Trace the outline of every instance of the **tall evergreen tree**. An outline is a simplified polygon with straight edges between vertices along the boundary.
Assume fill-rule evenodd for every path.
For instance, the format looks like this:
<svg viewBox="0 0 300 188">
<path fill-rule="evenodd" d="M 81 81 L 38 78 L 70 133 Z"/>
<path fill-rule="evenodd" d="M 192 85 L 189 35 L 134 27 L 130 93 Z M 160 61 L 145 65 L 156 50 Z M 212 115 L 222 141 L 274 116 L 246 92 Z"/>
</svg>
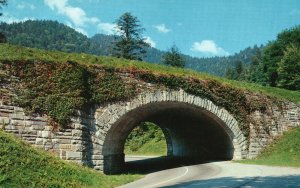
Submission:
<svg viewBox="0 0 300 188">
<path fill-rule="evenodd" d="M 4 34 L 0 32 L 0 43 L 5 43 L 6 42 L 6 38 Z M 6 5 L 7 5 L 7 0 L 0 0 L 0 8 L 1 10 L 3 6 Z M 0 11 L 0 16 L 2 16 L 2 14 Z"/>
<path fill-rule="evenodd" d="M 6 5 L 7 5 L 7 0 L 0 0 L 0 8 L 1 10 L 3 6 Z M 0 16 L 2 16 L 2 13 L 0 13 Z"/>
<path fill-rule="evenodd" d="M 119 35 L 119 36 L 118 40 L 114 43 L 113 56 L 114 56 L 127 59 L 136 60 L 142 60 L 143 55 L 146 53 L 145 47 L 149 47 L 149 44 L 146 43 L 144 38 L 142 37 L 142 33 L 145 29 L 141 27 L 140 22 L 137 17 L 136 17 L 130 14 L 132 13 L 126 12 L 116 21 L 117 27 L 117 31 Z"/>
<path fill-rule="evenodd" d="M 172 66 L 179 67 L 183 68 L 185 66 L 185 62 L 179 50 L 176 45 L 173 45 L 163 56 L 163 62 L 164 64 Z"/>
<path fill-rule="evenodd" d="M 243 69 L 243 62 L 239 60 L 237 61 L 235 61 L 235 69 L 238 75 L 240 75 L 243 71 L 244 67 Z"/>
</svg>

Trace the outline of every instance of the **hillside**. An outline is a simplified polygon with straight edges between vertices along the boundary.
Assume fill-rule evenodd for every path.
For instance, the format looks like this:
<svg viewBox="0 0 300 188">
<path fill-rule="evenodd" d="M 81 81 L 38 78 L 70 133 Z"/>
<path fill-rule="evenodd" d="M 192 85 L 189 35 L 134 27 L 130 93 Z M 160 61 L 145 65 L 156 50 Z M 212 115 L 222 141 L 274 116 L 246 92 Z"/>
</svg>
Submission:
<svg viewBox="0 0 300 188">
<path fill-rule="evenodd" d="M 171 88 L 176 90 L 180 88 L 191 94 L 207 98 L 216 104 L 226 109 L 237 117 L 240 128 L 246 136 L 249 135 L 249 126 L 248 117 L 253 111 L 263 109 L 267 103 L 279 103 L 283 100 L 289 100 L 299 104 L 300 98 L 299 92 L 269 87 L 265 87 L 248 83 L 228 80 L 223 78 L 217 77 L 187 69 L 183 69 L 160 65 L 109 57 L 75 53 L 69 53 L 54 51 L 48 51 L 5 44 L 1 44 L 0 47 L 0 97 L 5 100 L 4 103 L 15 105 L 23 108 L 29 113 L 47 114 L 57 123 L 63 127 L 69 123 L 71 116 L 75 114 L 76 110 L 85 110 L 89 105 L 127 100 L 142 92 L 146 87 L 143 83 L 151 83 L 163 87 Z M 131 80 L 124 78 L 124 74 L 130 76 Z"/>
<path fill-rule="evenodd" d="M 124 151 L 126 155 L 146 155 L 163 156 L 167 155 L 167 146 L 165 137 L 162 131 L 158 126 L 153 123 L 147 122 L 145 122 L 133 129 L 131 133 L 128 136 L 126 140 Z"/>
<path fill-rule="evenodd" d="M 78 109 L 84 111 L 88 106 L 96 104 L 103 104 L 127 100 L 144 91 L 148 83 L 155 85 L 159 88 L 168 88 L 176 90 L 181 89 L 193 95 L 203 97 L 210 100 L 217 105 L 224 108 L 234 115 L 239 123 L 239 127 L 247 139 L 249 136 L 249 114 L 264 109 L 266 105 L 273 104 L 280 104 L 284 100 L 289 100 L 299 104 L 300 100 L 300 93 L 295 91 L 290 91 L 278 88 L 266 87 L 248 83 L 228 80 L 223 78 L 217 77 L 187 69 L 183 69 L 160 65 L 142 62 L 103 56 L 98 56 L 81 53 L 70 53 L 54 51 L 49 51 L 6 44 L 0 44 L 0 97 L 3 103 L 18 106 L 24 108 L 27 113 L 47 114 L 53 121 L 54 125 L 59 125 L 61 129 L 68 125 L 71 116 L 75 114 Z"/>
<path fill-rule="evenodd" d="M 130 175 L 108 176 L 85 167 L 63 161 L 44 151 L 32 148 L 19 139 L 9 134 L 4 132 L 0 128 L 0 187 L 74 187 L 105 187 L 109 188 L 128 183 L 137 179 L 142 176 L 136 175 Z"/>
<path fill-rule="evenodd" d="M 300 93 L 296 91 L 290 91 L 278 88 L 271 87 L 267 87 L 255 84 L 250 83 L 231 80 L 202 73 L 197 72 L 190 69 L 184 69 L 172 67 L 161 65 L 151 64 L 143 62 L 127 60 L 104 56 L 98 56 L 86 54 L 74 53 L 69 53 L 54 51 L 49 51 L 6 44 L 0 44 L 0 61 L 13 61 L 17 60 L 34 61 L 56 62 L 63 63 L 70 61 L 75 62 L 82 64 L 89 65 L 101 65 L 102 67 L 118 69 L 138 69 L 151 72 L 156 74 L 167 75 L 173 75 L 178 77 L 189 78 L 204 80 L 214 80 L 219 82 L 223 84 L 227 84 L 233 87 L 240 89 L 246 89 L 253 92 L 260 92 L 268 95 L 293 101 L 297 103 L 300 102 Z"/>
<path fill-rule="evenodd" d="M 3 32 L 7 38 L 8 43 L 30 47 L 51 50 L 56 50 L 66 52 L 80 52 L 98 55 L 110 55 L 111 43 L 116 37 L 102 34 L 97 34 L 93 37 L 89 38 L 69 27 L 56 21 L 33 21 L 29 20 L 24 22 L 8 24 L 4 23 L 0 23 L 0 32 Z M 261 50 L 261 47 L 254 46 L 253 48 L 247 48 L 231 56 L 225 57 L 199 58 L 183 55 L 186 62 L 186 67 L 198 71 L 220 76 L 224 76 L 227 69 L 234 67 L 235 61 L 240 60 L 247 66 L 251 63 L 252 59 L 256 54 L 257 50 Z M 154 48 L 148 48 L 144 61 L 154 63 L 160 63 L 165 52 Z"/>
</svg>

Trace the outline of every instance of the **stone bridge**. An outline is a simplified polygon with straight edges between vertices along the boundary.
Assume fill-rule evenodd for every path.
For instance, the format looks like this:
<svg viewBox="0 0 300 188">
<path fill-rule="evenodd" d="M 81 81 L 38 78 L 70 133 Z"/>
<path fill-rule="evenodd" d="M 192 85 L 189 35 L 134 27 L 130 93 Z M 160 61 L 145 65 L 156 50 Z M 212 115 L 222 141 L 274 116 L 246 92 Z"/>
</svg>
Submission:
<svg viewBox="0 0 300 188">
<path fill-rule="evenodd" d="M 285 102 L 281 110 L 275 105 L 267 106 L 267 113 L 256 111 L 250 115 L 250 134 L 247 138 L 240 129 L 239 123 L 236 117 L 225 109 L 216 105 L 210 100 L 189 94 L 182 90 L 174 90 L 164 89 L 141 93 L 131 100 L 92 107 L 89 113 L 80 112 L 77 117 L 72 118 L 71 126 L 63 131 L 54 129 L 52 126 L 48 125 L 47 116 L 37 117 L 26 116 L 22 108 L 5 105 L 0 102 L 0 127 L 6 131 L 13 133 L 35 146 L 55 153 L 62 159 L 76 162 L 81 164 L 85 164 L 106 173 L 113 173 L 121 171 L 124 164 L 124 145 L 127 137 L 134 127 L 138 126 L 142 122 L 152 122 L 160 126 L 165 134 L 169 156 L 192 157 L 205 160 L 225 160 L 251 158 L 256 156 L 262 148 L 268 144 L 274 137 L 288 129 L 299 125 L 300 114 L 300 110 L 298 106 L 289 102 Z M 262 126 L 258 129 L 253 127 L 255 122 L 260 125 L 266 124 L 269 130 L 265 130 L 266 126 Z"/>
</svg>

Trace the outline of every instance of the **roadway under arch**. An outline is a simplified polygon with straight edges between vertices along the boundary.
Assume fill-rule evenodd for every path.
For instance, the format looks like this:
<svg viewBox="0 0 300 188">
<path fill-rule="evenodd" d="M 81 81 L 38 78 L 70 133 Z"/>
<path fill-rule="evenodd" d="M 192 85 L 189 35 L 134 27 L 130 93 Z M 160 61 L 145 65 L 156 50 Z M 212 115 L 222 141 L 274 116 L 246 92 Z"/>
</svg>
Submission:
<svg viewBox="0 0 300 188">
<path fill-rule="evenodd" d="M 185 157 L 192 157 L 201 160 L 230 160 L 234 158 L 236 144 L 233 143 L 236 141 L 236 136 L 229 126 L 215 114 L 208 110 L 202 107 L 184 102 L 172 101 L 159 101 L 145 104 L 135 108 L 125 113 L 112 124 L 108 131 L 104 141 L 102 153 L 104 157 L 104 173 L 109 174 L 122 172 L 125 163 L 124 158 L 124 145 L 127 137 L 133 129 L 141 123 L 147 121 L 152 122 L 161 127 L 165 135 L 168 149 L 168 156 Z"/>
</svg>

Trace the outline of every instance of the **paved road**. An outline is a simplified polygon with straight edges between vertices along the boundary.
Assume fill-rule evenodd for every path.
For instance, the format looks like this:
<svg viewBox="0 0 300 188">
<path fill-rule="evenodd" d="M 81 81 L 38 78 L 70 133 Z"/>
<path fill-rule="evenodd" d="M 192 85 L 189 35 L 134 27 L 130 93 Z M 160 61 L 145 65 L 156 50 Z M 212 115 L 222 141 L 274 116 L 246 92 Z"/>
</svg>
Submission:
<svg viewBox="0 0 300 188">
<path fill-rule="evenodd" d="M 196 165 L 184 166 L 156 172 L 148 174 L 142 179 L 132 183 L 120 187 L 123 188 L 143 188 L 166 187 L 191 187 L 196 188 L 202 187 L 207 188 L 228 187 L 232 188 L 251 187 L 266 187 L 270 188 L 293 187 L 300 187 L 300 168 L 274 167 L 255 165 L 247 165 L 226 161 L 228 162 L 214 162 Z"/>
</svg>

